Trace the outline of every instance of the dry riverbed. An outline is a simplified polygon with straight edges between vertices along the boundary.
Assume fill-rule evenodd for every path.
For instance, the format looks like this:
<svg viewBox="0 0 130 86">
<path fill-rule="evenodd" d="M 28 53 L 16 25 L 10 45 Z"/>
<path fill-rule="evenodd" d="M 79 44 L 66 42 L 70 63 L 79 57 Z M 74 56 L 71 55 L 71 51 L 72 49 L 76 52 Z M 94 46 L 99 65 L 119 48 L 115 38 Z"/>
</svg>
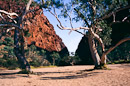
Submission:
<svg viewBox="0 0 130 86">
<path fill-rule="evenodd" d="M 116 64 L 112 65 L 108 65 L 108 67 L 111 69 L 109 70 L 90 70 L 93 69 L 93 66 L 84 65 L 80 66 L 68 66 L 60 67 L 48 68 L 44 68 L 32 69 L 32 71 L 36 74 L 30 74 L 29 76 L 26 74 L 18 74 L 19 70 L 10 70 L 0 69 L 0 86 L 130 86 L 130 64 Z"/>
</svg>

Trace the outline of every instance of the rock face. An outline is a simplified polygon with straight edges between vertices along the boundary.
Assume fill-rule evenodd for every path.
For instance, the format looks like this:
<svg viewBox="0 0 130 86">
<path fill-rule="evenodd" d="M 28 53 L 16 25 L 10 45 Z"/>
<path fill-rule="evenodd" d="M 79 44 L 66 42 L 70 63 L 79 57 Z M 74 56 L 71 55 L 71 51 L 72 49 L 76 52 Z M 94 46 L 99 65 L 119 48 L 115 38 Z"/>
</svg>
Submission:
<svg viewBox="0 0 130 86">
<path fill-rule="evenodd" d="M 90 64 L 88 65 L 93 64 L 93 60 L 91 54 L 88 41 L 88 38 L 84 36 L 84 38 L 83 36 L 80 42 L 76 51 L 76 53 L 79 57 L 81 60 L 79 64 L 85 65 L 86 64 Z"/>
<path fill-rule="evenodd" d="M 29 43 L 29 45 L 33 43 L 35 43 L 36 46 L 47 50 L 50 51 L 61 51 L 64 47 L 65 49 L 65 46 L 62 41 L 60 37 L 57 35 L 56 34 L 52 25 L 51 25 L 46 17 L 45 15 L 44 17 L 43 10 L 41 9 L 38 8 L 40 7 L 35 7 L 34 10 L 34 12 L 28 13 L 26 17 L 25 27 L 24 27 L 27 31 L 28 29 L 30 34 L 31 34 L 30 36 L 25 38 L 27 42 L 28 45 Z"/>
<path fill-rule="evenodd" d="M 46 16 L 44 16 L 43 11 L 39 6 L 33 6 L 29 9 L 32 10 L 31 12 L 27 13 L 26 17 L 25 15 L 24 30 L 28 32 L 29 36 L 26 36 L 25 39 L 25 43 L 29 44 L 27 45 L 35 44 L 35 46 L 39 47 L 51 52 L 51 51 L 55 51 L 59 52 L 63 50 L 67 50 L 67 49 L 63 42 L 62 43 L 62 39 L 57 35 L 56 34 L 53 27 L 48 20 Z M 19 16 L 20 16 L 25 6 L 26 5 L 22 2 L 15 0 L 2 0 L 4 1 L 0 1 L 0 9 L 7 10 L 5 11 L 11 12 L 15 12 L 19 14 Z M 9 20 L 9 22 L 12 22 L 12 20 Z M 2 15 L 4 16 L 3 13 Z"/>
</svg>

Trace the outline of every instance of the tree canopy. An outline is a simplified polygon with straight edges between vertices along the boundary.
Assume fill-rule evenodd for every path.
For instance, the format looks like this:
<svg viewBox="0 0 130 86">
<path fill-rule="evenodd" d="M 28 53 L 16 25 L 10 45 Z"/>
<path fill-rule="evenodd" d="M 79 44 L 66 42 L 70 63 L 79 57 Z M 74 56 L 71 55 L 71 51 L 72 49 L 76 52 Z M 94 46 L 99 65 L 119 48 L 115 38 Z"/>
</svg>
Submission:
<svg viewBox="0 0 130 86">
<path fill-rule="evenodd" d="M 57 20 L 59 23 L 59 25 L 56 25 L 61 29 L 75 31 L 80 33 L 84 35 L 88 38 L 89 45 L 92 57 L 95 63 L 95 66 L 101 65 L 102 64 L 106 64 L 106 55 L 109 53 L 119 45 L 124 42 L 128 40 L 130 40 L 129 37 L 125 39 L 120 40 L 118 43 L 108 49 L 105 48 L 107 44 L 107 46 L 111 45 L 111 40 L 110 35 L 112 30 L 110 26 L 109 27 L 108 22 L 106 19 L 112 16 L 113 16 L 111 20 L 112 23 L 118 22 L 116 20 L 116 13 L 126 7 L 129 3 L 129 1 L 127 0 L 72 0 L 68 3 L 64 3 L 64 1 L 60 0 L 47 0 L 47 1 L 42 0 L 43 4 L 43 7 L 47 9 Z M 71 27 L 64 27 L 61 22 L 56 12 L 56 8 L 60 10 L 61 12 L 61 16 L 63 16 L 65 18 L 69 17 L 68 18 L 70 22 Z M 84 24 L 82 27 L 74 28 L 72 22 L 73 20 L 77 21 L 82 20 Z M 122 19 L 123 23 L 127 18 L 128 20 L 128 16 L 124 16 Z M 101 46 L 101 53 L 99 56 L 99 50 L 96 49 L 100 46 Z M 77 30 L 84 29 L 86 33 L 82 33 Z M 76 15 L 72 18 L 71 14 Z M 63 8 L 60 8 L 61 7 Z M 101 64 L 100 63 L 101 61 Z"/>
</svg>

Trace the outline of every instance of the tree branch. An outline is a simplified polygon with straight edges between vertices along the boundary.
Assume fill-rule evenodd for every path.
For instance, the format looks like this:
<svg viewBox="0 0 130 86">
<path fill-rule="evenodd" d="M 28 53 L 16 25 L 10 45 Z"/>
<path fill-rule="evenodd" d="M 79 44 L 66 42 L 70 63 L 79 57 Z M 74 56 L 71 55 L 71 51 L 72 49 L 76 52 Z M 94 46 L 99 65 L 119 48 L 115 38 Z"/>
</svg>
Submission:
<svg viewBox="0 0 130 86">
<path fill-rule="evenodd" d="M 57 27 L 59 28 L 63 30 L 63 29 L 66 30 L 75 30 L 73 31 L 83 29 L 88 30 L 90 28 L 84 27 L 72 28 L 64 27 L 59 19 L 56 14 L 52 13 L 51 10 L 48 9 L 48 10 L 57 20 L 60 24 L 60 27 L 58 24 Z"/>
<path fill-rule="evenodd" d="M 21 21 L 22 23 L 26 14 L 29 10 L 31 4 L 33 0 L 29 0 L 28 4 L 27 2 L 26 8 L 22 15 L 22 21 Z M 23 28 L 23 23 L 22 26 Z"/>
<path fill-rule="evenodd" d="M 116 48 L 118 46 L 123 43 L 127 41 L 130 41 L 130 37 L 126 37 L 128 38 L 125 38 L 119 41 L 115 46 L 111 47 L 106 51 L 102 54 L 101 61 L 102 63 L 104 60 L 106 55 Z"/>
<path fill-rule="evenodd" d="M 0 16 L 4 21 L 5 22 L 6 21 L 1 14 L 2 13 L 6 14 L 8 18 L 14 21 L 14 23 L 17 23 L 13 18 L 12 16 L 17 16 L 18 18 L 18 14 L 13 12 L 14 13 L 10 13 L 4 10 L 0 10 Z"/>
<path fill-rule="evenodd" d="M 69 34 L 73 31 L 72 18 L 71 17 L 72 9 L 69 16 L 68 12 L 65 13 L 68 15 L 70 23 L 72 29 L 69 33 Z M 67 9 L 64 5 L 64 7 L 67 12 Z M 72 7 L 73 9 L 73 5 L 72 3 Z"/>
<path fill-rule="evenodd" d="M 17 16 L 18 18 L 18 14 L 13 12 L 14 13 L 10 13 L 6 11 L 2 10 L 0 10 L 0 12 L 5 14 L 8 15 L 13 16 Z"/>
<path fill-rule="evenodd" d="M 90 33 L 91 34 L 97 39 L 99 43 L 102 48 L 103 53 L 105 51 L 105 47 L 103 42 L 101 38 L 99 37 L 100 36 L 95 33 L 94 32 L 92 29 L 91 27 L 89 31 Z"/>
<path fill-rule="evenodd" d="M 128 16 L 124 17 L 122 21 L 123 22 L 129 18 L 130 16 L 129 14 Z"/>
<path fill-rule="evenodd" d="M 101 20 L 106 19 L 113 15 L 113 12 L 109 12 L 111 13 L 106 14 L 103 16 L 97 19 L 96 21 L 100 21 Z M 123 10 L 130 8 L 130 6 L 128 6 L 121 8 L 117 9 L 114 13 L 116 13 Z"/>
<path fill-rule="evenodd" d="M 84 15 L 78 10 L 75 8 L 73 9 L 77 12 L 78 16 L 80 16 L 84 21 L 89 28 L 90 28 L 90 26 Z"/>
<path fill-rule="evenodd" d="M 28 11 L 33 0 L 29 0 L 29 1 L 26 6 L 26 11 L 24 12 L 27 12 Z"/>
<path fill-rule="evenodd" d="M 116 13 L 112 12 L 113 18 L 113 22 L 117 21 L 115 20 L 116 18 Z"/>
<path fill-rule="evenodd" d="M 93 0 L 91 0 L 91 2 L 88 2 L 92 9 L 94 15 L 93 15 L 93 20 L 94 20 L 94 16 L 96 15 L 96 6 L 93 5 L 91 2 L 94 2 Z M 96 2 L 96 1 L 95 1 Z"/>
<path fill-rule="evenodd" d="M 5 31 L 8 32 L 11 30 L 15 30 L 15 27 L 11 27 L 13 28 L 9 28 Z"/>
<path fill-rule="evenodd" d="M 57 25 L 60 29 L 69 30 L 74 30 L 74 31 L 82 29 L 89 30 L 89 28 L 88 27 L 84 27 L 72 28 L 65 27 L 61 27 L 58 25 Z"/>
<path fill-rule="evenodd" d="M 5 23 L 6 20 L 5 19 L 1 14 L 0 12 L 0 16 Z"/>
<path fill-rule="evenodd" d="M 17 21 L 13 19 L 10 15 L 7 15 L 9 19 L 10 18 L 16 25 Z"/>
</svg>

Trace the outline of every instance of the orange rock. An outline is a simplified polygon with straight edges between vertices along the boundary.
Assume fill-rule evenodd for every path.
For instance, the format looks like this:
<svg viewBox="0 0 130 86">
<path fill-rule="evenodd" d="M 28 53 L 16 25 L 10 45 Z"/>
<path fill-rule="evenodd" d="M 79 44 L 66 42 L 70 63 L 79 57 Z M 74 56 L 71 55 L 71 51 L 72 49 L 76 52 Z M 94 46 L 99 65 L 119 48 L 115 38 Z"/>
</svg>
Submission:
<svg viewBox="0 0 130 86">
<path fill-rule="evenodd" d="M 30 12 L 25 16 L 25 23 L 24 30 L 28 30 L 31 35 L 32 36 L 26 37 L 24 37 L 27 44 L 30 45 L 33 43 L 35 43 L 35 47 L 36 45 L 37 47 L 45 49 L 51 52 L 52 51 L 58 51 L 58 52 L 65 48 L 66 48 L 66 47 L 62 41 L 62 39 L 57 35 L 56 34 L 53 27 L 50 23 L 46 17 L 43 13 L 43 10 L 38 6 L 34 7 L 29 8 L 35 10 Z M 10 11 L 18 13 L 19 15 L 20 16 L 25 6 L 24 4 L 20 2 L 20 3 L 15 2 L 17 1 L 9 0 L 3 0 L 5 1 L 0 1 L 0 8 L 9 12 Z M 12 22 L 11 20 L 7 19 L 7 20 Z"/>
</svg>

